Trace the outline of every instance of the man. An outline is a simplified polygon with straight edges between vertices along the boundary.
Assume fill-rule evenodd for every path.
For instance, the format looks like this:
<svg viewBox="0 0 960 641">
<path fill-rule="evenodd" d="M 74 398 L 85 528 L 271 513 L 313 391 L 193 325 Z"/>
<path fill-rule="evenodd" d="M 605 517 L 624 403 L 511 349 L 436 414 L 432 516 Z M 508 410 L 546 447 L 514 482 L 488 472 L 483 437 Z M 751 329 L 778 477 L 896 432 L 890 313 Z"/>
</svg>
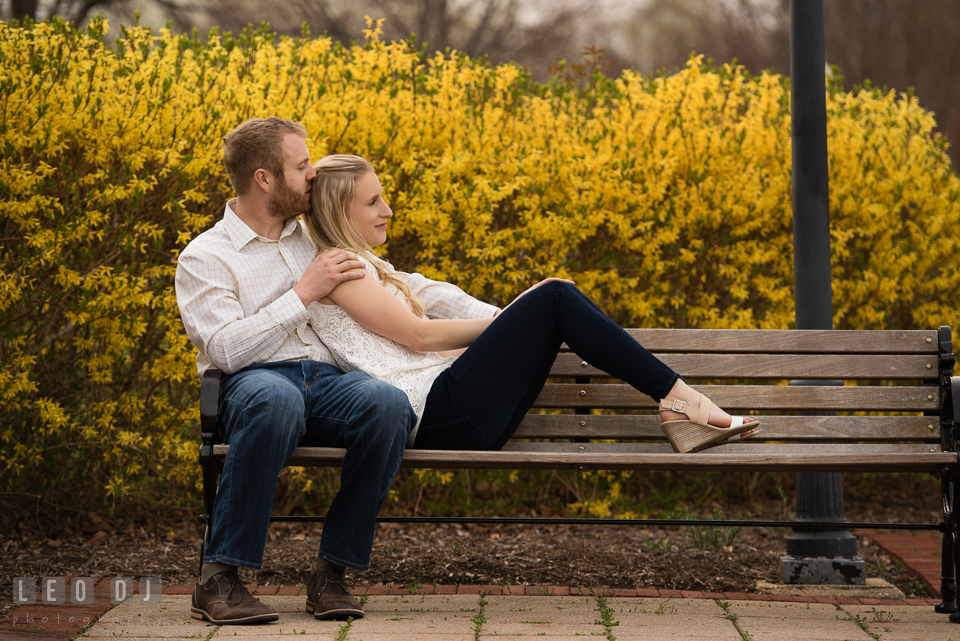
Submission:
<svg viewBox="0 0 960 641">
<path fill-rule="evenodd" d="M 221 386 L 219 420 L 224 441 L 230 445 L 214 509 L 209 545 L 205 549 L 202 571 L 193 594 L 192 617 L 219 625 L 260 623 L 278 620 L 275 610 L 251 596 L 238 579 L 238 567 L 260 569 L 277 478 L 285 460 L 298 445 L 346 448 L 341 474 L 341 488 L 326 514 L 316 568 L 307 583 L 307 610 L 318 619 L 362 618 L 363 612 L 345 584 L 345 569 L 368 569 L 376 517 L 398 469 L 415 416 L 403 392 L 358 372 L 343 374 L 308 322 L 306 306 L 328 295 L 340 282 L 365 276 L 360 262 L 350 253 L 335 249 L 319 255 L 296 216 L 309 209 L 310 184 L 316 174 L 311 164 L 303 125 L 273 117 L 246 121 L 224 138 L 224 165 L 237 197 L 226 204 L 223 219 L 191 242 L 180 255 L 176 277 L 177 300 L 187 334 L 198 349 L 198 372 L 214 366 L 226 374 Z M 498 309 L 472 298 L 453 286 L 413 276 L 409 285 L 431 317 L 459 318 L 492 316 Z"/>
</svg>

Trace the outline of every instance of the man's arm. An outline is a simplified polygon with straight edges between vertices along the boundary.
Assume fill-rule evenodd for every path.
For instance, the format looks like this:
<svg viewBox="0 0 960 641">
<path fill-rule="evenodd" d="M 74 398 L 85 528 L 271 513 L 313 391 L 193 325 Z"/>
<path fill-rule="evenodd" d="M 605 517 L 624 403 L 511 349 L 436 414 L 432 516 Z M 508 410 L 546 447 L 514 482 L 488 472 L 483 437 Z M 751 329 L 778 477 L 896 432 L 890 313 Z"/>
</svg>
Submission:
<svg viewBox="0 0 960 641">
<path fill-rule="evenodd" d="M 419 273 L 406 274 L 407 282 L 412 294 L 421 302 L 427 315 L 432 318 L 459 319 L 467 319 L 492 318 L 500 312 L 499 308 L 481 301 L 465 293 L 458 287 L 452 284 L 428 279 Z"/>
<path fill-rule="evenodd" d="M 305 305 L 325 296 L 342 282 L 364 277 L 362 265 L 352 254 L 335 250 L 318 256 L 307 269 L 298 284 L 252 314 L 245 315 L 240 300 L 242 286 L 239 277 L 214 256 L 200 252 L 185 252 L 179 259 L 176 275 L 177 301 L 188 337 L 211 364 L 227 373 L 232 373 L 258 362 L 269 361 L 290 334 L 309 318 Z"/>
<path fill-rule="evenodd" d="M 184 254 L 179 258 L 175 281 L 178 305 L 187 335 L 201 353 L 212 365 L 229 374 L 255 363 L 269 360 L 295 328 L 307 319 L 308 315 L 297 294 L 292 290 L 266 305 L 253 315 L 245 316 L 240 300 L 240 286 L 236 278 L 220 261 L 204 254 Z"/>
</svg>

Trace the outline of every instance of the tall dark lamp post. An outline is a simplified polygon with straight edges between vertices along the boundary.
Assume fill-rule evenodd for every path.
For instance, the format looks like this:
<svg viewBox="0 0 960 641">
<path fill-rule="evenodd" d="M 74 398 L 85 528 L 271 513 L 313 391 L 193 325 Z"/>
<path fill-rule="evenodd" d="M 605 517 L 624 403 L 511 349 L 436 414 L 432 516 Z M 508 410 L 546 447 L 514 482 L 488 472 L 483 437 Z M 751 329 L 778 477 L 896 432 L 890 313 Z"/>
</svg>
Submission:
<svg viewBox="0 0 960 641">
<path fill-rule="evenodd" d="M 791 4 L 791 83 L 793 220 L 795 275 L 796 329 L 832 329 L 832 299 L 829 219 L 829 191 L 826 122 L 824 25 L 823 0 L 793 0 Z M 847 530 L 802 529 L 802 525 L 820 522 L 845 522 L 842 481 L 840 473 L 799 473 L 797 480 L 797 529 L 787 540 L 786 555 L 781 559 L 784 583 L 819 584 L 865 584 L 865 563 L 857 554 L 857 539 Z M 797 381 L 790 384 L 843 384 L 839 381 Z"/>
</svg>

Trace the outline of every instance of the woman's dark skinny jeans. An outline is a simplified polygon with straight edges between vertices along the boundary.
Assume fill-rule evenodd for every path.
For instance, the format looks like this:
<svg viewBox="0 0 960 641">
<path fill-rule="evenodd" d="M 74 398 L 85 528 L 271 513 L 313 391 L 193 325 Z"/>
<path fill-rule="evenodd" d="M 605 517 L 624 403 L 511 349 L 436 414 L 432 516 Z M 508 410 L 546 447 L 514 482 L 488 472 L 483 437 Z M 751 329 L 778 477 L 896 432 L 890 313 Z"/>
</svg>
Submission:
<svg viewBox="0 0 960 641">
<path fill-rule="evenodd" d="M 571 349 L 590 364 L 622 380 L 658 401 L 666 396 L 680 377 L 639 344 L 574 286 L 560 281 L 551 281 L 525 294 L 503 311 L 481 335 L 434 383 L 429 394 L 414 446 L 419 449 L 498 450 L 508 441 L 542 389 L 562 343 L 566 342 Z"/>
</svg>

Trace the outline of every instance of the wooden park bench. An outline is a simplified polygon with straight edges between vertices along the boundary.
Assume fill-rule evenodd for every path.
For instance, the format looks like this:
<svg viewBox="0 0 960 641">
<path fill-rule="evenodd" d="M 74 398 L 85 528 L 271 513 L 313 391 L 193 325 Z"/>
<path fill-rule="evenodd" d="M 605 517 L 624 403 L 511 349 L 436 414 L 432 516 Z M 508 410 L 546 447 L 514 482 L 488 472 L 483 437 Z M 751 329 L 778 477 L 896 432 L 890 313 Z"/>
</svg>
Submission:
<svg viewBox="0 0 960 641">
<path fill-rule="evenodd" d="M 723 408 L 734 413 L 755 411 L 762 420 L 762 436 L 691 454 L 675 454 L 660 429 L 654 401 L 564 350 L 557 358 L 552 377 L 512 439 L 502 451 L 451 451 L 407 450 L 403 462 L 404 467 L 448 469 L 481 468 L 516 469 L 724 471 L 928 473 L 942 480 L 943 522 L 932 524 L 820 523 L 822 528 L 885 527 L 937 530 L 944 534 L 940 612 L 957 612 L 954 567 L 960 567 L 960 545 L 956 545 L 959 515 L 954 509 L 954 490 L 959 473 L 952 393 L 954 360 L 950 327 L 920 331 L 873 331 L 630 329 L 630 334 Z M 209 520 L 227 446 L 220 442 L 217 426 L 218 371 L 206 371 L 201 387 L 201 464 L 203 468 L 205 516 Z M 299 447 L 286 463 L 297 466 L 339 466 L 345 451 L 340 448 Z M 551 522 L 690 525 L 691 521 L 546 519 Z M 710 521 L 715 525 L 796 527 L 793 521 Z M 383 521 L 418 521 L 415 517 L 397 517 Z M 526 522 L 530 519 L 491 519 L 498 522 Z M 444 521 L 478 521 L 467 517 Z M 276 520 L 293 520 L 297 517 L 272 517 Z"/>
</svg>

